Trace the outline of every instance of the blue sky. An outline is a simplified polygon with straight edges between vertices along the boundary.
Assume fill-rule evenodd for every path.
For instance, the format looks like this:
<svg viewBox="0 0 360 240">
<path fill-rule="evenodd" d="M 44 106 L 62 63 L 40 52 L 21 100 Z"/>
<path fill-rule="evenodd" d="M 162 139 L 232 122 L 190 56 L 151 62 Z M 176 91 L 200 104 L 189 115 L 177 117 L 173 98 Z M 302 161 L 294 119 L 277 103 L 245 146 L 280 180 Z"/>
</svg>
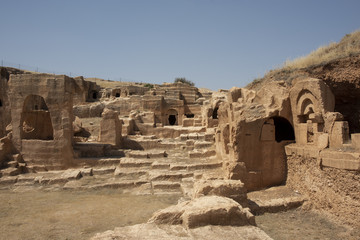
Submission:
<svg viewBox="0 0 360 240">
<path fill-rule="evenodd" d="M 37 1 L 0 0 L 0 59 L 2 63 L 45 71 L 115 80 L 157 83 L 173 82 L 176 77 L 184 77 L 192 81 L 199 87 L 206 87 L 214 90 L 221 89 L 229 89 L 234 86 L 244 87 L 255 78 L 261 77 L 268 71 L 281 65 L 284 61 L 308 54 L 320 46 L 339 40 L 346 34 L 360 29 L 360 1 L 356 0 L 312 0 L 293 1 L 289 0 L 238 1 L 228 0 L 130 0 L 126 1 L 98 0 L 51 0 Z"/>
</svg>

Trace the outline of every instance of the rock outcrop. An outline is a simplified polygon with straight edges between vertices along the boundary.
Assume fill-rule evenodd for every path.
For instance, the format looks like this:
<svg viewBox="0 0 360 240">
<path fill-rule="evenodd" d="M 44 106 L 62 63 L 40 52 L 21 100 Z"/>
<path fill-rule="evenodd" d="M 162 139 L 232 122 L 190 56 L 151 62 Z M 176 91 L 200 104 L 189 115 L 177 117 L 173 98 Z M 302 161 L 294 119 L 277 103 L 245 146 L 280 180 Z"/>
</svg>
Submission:
<svg viewBox="0 0 360 240">
<path fill-rule="evenodd" d="M 158 211 L 149 221 L 149 223 L 164 224 L 168 224 L 172 225 L 177 224 L 183 224 L 185 227 L 192 228 L 209 225 L 225 225 L 234 226 L 255 225 L 255 217 L 250 213 L 249 209 L 244 208 L 232 199 L 216 196 L 203 196 L 205 197 L 196 198 L 192 200 L 183 202 L 165 209 Z"/>
</svg>

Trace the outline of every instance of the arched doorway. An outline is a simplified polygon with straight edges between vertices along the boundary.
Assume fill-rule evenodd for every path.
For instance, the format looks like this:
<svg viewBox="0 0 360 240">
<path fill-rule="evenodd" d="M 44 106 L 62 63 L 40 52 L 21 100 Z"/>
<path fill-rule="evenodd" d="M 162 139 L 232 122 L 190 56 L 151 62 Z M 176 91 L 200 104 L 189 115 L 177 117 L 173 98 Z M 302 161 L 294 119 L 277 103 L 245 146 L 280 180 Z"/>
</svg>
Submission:
<svg viewBox="0 0 360 240">
<path fill-rule="evenodd" d="M 286 180 L 287 174 L 287 159 L 285 151 L 285 146 L 295 141 L 295 136 L 292 124 L 284 117 L 276 116 L 266 119 L 263 123 L 260 135 L 260 142 L 254 142 L 253 149 L 251 156 L 255 159 L 258 159 L 255 164 L 252 162 L 249 168 L 261 172 L 258 177 L 259 185 L 253 188 L 269 187 L 283 184 Z"/>
<path fill-rule="evenodd" d="M 177 125 L 178 123 L 178 113 L 175 109 L 171 109 L 169 110 L 168 111 L 168 125 Z"/>
<path fill-rule="evenodd" d="M 273 118 L 275 129 L 275 138 L 276 142 L 280 142 L 284 140 L 295 140 L 294 128 L 293 127 L 289 121 L 285 118 L 281 117 L 273 117 L 272 120 Z"/>
<path fill-rule="evenodd" d="M 94 101 L 98 99 L 99 97 L 99 92 L 95 90 L 91 90 L 93 91 L 89 91 L 89 97 L 88 101 Z"/>
<path fill-rule="evenodd" d="M 21 139 L 32 139 L 49 140 L 53 140 L 53 128 L 50 113 L 48 108 L 43 97 L 36 95 L 30 95 L 26 97 L 24 102 L 23 109 L 21 115 Z"/>
<path fill-rule="evenodd" d="M 214 107 L 216 108 L 213 110 L 212 118 L 214 119 L 218 119 L 218 107 Z"/>
</svg>

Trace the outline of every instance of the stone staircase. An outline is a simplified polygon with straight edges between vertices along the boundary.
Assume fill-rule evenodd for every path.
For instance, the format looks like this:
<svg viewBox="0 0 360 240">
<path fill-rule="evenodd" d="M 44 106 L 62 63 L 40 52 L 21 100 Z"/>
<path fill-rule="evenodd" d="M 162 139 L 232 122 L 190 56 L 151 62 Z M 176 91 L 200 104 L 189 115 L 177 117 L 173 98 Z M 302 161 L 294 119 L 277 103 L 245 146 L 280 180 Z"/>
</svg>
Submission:
<svg viewBox="0 0 360 240">
<path fill-rule="evenodd" d="M 190 195 L 194 181 L 203 177 L 212 178 L 222 177 L 222 162 L 217 159 L 214 147 L 214 133 L 191 133 L 189 134 L 184 134 L 177 138 L 173 139 L 158 139 L 154 136 L 134 136 L 128 137 L 134 142 L 141 146 L 144 150 L 124 150 L 124 157 L 106 157 L 95 159 L 79 159 L 83 163 L 82 168 L 92 168 L 92 177 L 97 183 L 95 184 L 81 179 L 74 183 L 65 184 L 64 188 L 114 188 L 131 189 L 140 194 L 182 194 L 186 196 Z M 92 164 L 88 163 L 93 160 Z"/>
<path fill-rule="evenodd" d="M 158 139 L 154 136 L 129 136 L 128 139 L 140 150 L 115 150 L 104 144 L 94 143 L 76 144 L 75 149 L 79 157 L 75 159 L 78 168 L 61 171 L 53 171 L 33 173 L 10 177 L 13 179 L 0 179 L 0 183 L 10 182 L 16 185 L 37 184 L 41 186 L 55 184 L 59 187 L 65 189 L 82 189 L 87 190 L 109 188 L 118 189 L 125 192 L 130 192 L 136 194 L 178 194 L 186 197 L 192 195 L 192 187 L 196 179 L 205 178 L 222 178 L 222 161 L 216 157 L 214 142 L 214 131 L 210 132 L 195 132 L 183 134 L 176 138 L 172 139 Z M 86 153 L 88 149 L 92 149 L 93 155 Z"/>
<path fill-rule="evenodd" d="M 19 154 L 13 154 L 9 156 L 9 161 L 4 164 L 5 165 L 3 169 L 0 170 L 0 177 L 15 176 L 24 172 L 25 172 L 25 167 L 26 165 L 22 159 L 21 155 Z"/>
</svg>

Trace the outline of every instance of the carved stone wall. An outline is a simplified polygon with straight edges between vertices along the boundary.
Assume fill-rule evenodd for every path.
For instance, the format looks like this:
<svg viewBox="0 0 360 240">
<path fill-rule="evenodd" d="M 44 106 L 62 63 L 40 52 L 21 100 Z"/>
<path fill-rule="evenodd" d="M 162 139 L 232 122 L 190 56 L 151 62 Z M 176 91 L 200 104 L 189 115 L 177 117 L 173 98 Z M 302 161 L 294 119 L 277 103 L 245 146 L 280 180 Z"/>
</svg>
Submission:
<svg viewBox="0 0 360 240">
<path fill-rule="evenodd" d="M 74 80 L 64 75 L 36 74 L 22 74 L 18 75 L 11 75 L 9 83 L 9 96 L 11 107 L 11 121 L 13 133 L 13 142 L 16 149 L 22 154 L 25 161 L 29 163 L 48 166 L 50 168 L 69 167 L 72 163 L 73 155 L 72 142 L 73 132 L 72 123 L 74 118 L 72 112 L 73 103 L 72 98 L 74 84 Z"/>
</svg>

